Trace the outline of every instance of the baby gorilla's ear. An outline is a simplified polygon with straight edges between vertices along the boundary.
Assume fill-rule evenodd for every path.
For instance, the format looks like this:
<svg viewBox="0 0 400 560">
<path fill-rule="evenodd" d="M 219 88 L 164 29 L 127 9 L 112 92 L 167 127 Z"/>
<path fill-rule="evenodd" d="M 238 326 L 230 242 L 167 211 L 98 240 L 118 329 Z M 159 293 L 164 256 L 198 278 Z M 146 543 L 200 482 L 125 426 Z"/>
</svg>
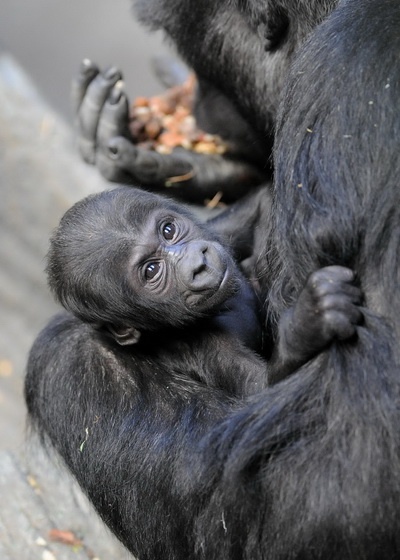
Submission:
<svg viewBox="0 0 400 560">
<path fill-rule="evenodd" d="M 107 325 L 108 330 L 116 342 L 122 346 L 136 344 L 139 340 L 141 335 L 140 331 L 133 327 L 129 326 L 123 326 L 119 327 L 112 325 Z"/>
</svg>

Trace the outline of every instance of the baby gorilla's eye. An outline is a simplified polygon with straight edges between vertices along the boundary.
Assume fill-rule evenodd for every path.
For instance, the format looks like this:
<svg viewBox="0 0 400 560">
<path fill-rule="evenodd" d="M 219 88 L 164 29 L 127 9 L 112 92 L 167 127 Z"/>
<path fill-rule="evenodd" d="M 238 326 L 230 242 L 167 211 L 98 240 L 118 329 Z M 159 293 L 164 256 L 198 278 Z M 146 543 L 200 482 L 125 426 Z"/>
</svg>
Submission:
<svg viewBox="0 0 400 560">
<path fill-rule="evenodd" d="M 148 264 L 147 264 L 144 271 L 144 275 L 146 280 L 150 280 L 154 278 L 159 272 L 161 267 L 160 268 L 160 263 L 156 262 L 152 262 Z"/>
<path fill-rule="evenodd" d="M 176 231 L 176 226 L 171 222 L 167 222 L 169 223 L 164 224 L 162 228 L 162 233 L 163 237 L 167 240 L 171 240 L 174 238 Z"/>
</svg>

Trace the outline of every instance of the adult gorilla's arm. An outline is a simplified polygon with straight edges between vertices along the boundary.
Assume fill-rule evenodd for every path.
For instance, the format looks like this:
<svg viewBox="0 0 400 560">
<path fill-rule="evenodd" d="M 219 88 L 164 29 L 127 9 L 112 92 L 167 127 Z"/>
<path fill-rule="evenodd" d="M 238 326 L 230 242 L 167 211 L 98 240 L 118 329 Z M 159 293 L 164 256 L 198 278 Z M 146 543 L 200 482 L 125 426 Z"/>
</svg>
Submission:
<svg viewBox="0 0 400 560">
<path fill-rule="evenodd" d="M 229 147 L 225 154 L 203 154 L 183 148 L 175 148 L 171 154 L 164 154 L 137 145 L 129 130 L 129 102 L 121 81 L 122 73 L 114 67 L 101 72 L 97 66 L 87 59 L 82 64 L 72 86 L 72 100 L 75 114 L 79 149 L 84 160 L 97 166 L 104 177 L 111 181 L 139 184 L 152 190 L 163 191 L 185 200 L 201 202 L 219 192 L 223 193 L 225 202 L 240 198 L 253 186 L 258 184 L 268 176 L 269 168 L 263 162 L 265 155 L 259 147 L 251 129 L 228 100 L 210 85 L 198 84 L 193 110 L 199 127 L 222 137 Z M 168 74 L 169 68 L 163 68 L 159 62 L 158 73 Z M 162 66 L 171 66 L 170 60 L 163 60 Z"/>
</svg>

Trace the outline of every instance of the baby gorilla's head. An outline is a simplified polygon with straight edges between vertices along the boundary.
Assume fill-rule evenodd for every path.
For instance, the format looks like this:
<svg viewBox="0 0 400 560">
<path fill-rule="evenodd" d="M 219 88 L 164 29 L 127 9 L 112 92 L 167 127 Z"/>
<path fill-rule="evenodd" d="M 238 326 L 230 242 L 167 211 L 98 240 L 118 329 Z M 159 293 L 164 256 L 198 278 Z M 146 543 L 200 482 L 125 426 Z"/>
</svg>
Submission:
<svg viewBox="0 0 400 560">
<path fill-rule="evenodd" d="M 231 256 L 212 232 L 199 222 L 182 206 L 160 196 L 129 187 L 122 187 L 90 196 L 74 205 L 63 217 L 51 240 L 47 270 L 50 287 L 64 307 L 86 322 L 109 328 L 113 332 L 124 333 L 124 343 L 133 342 L 127 333 L 156 330 L 167 326 L 182 327 L 200 318 L 217 314 L 221 305 L 235 293 L 239 284 L 239 272 Z"/>
</svg>

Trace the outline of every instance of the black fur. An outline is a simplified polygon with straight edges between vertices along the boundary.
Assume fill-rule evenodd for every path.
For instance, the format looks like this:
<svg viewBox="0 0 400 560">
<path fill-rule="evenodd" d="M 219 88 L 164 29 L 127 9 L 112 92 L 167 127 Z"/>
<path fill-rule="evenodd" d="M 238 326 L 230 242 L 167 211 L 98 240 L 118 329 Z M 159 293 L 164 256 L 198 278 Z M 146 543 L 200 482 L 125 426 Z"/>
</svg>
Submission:
<svg viewBox="0 0 400 560">
<path fill-rule="evenodd" d="M 399 555 L 400 472 L 399 407 L 400 376 L 398 343 L 399 337 L 399 230 L 398 149 L 400 137 L 399 108 L 400 75 L 398 67 L 400 8 L 396 1 L 352 0 L 344 2 L 309 39 L 292 66 L 278 122 L 275 152 L 275 208 L 277 273 L 269 309 L 278 316 L 296 296 L 304 278 L 316 267 L 341 262 L 355 269 L 366 294 L 367 314 L 357 344 L 331 348 L 298 378 L 291 378 L 272 415 L 270 402 L 261 401 L 238 422 L 229 421 L 213 434 L 207 449 L 219 451 L 214 464 L 219 466 L 205 477 L 217 477 L 210 506 L 204 511 L 201 523 L 203 541 L 212 543 L 206 557 L 230 557 L 237 544 L 238 558 L 364 559 L 395 558 Z M 227 535 L 219 522 L 223 510 Z M 209 534 L 213 515 L 215 532 Z M 231 524 L 227 519 L 226 510 L 232 513 Z M 261 283 L 265 277 L 259 267 Z"/>
<path fill-rule="evenodd" d="M 111 343 L 109 353 L 114 352 L 118 361 L 119 345 L 130 346 L 135 371 L 143 361 L 153 370 L 180 371 L 197 381 L 225 390 L 229 395 L 242 396 L 266 386 L 267 370 L 264 361 L 247 347 L 261 350 L 261 319 L 257 297 L 217 235 L 207 228 L 184 207 L 154 194 L 122 186 L 112 191 L 103 192 L 80 201 L 65 213 L 51 240 L 47 270 L 50 286 L 58 301 L 79 319 L 93 327 L 93 337 L 99 345 L 108 338 L 114 339 L 115 349 Z M 153 283 L 147 280 L 144 271 L 150 263 L 162 263 Z M 171 239 L 163 238 L 163 229 L 166 223 L 177 230 Z"/>
<path fill-rule="evenodd" d="M 356 340 L 336 343 L 288 379 L 254 397 L 253 402 L 231 399 L 217 391 L 170 374 L 170 370 L 149 371 L 130 362 L 131 356 L 111 354 L 75 318 L 53 323 L 38 339 L 31 354 L 26 387 L 27 402 L 33 421 L 51 440 L 112 529 L 141 560 L 172 559 L 370 560 L 395 559 L 400 555 L 400 426 L 399 310 L 399 160 L 399 96 L 400 8 L 397 0 L 344 0 L 330 17 L 312 33 L 293 63 L 277 125 L 275 197 L 272 216 L 275 251 L 261 254 L 256 268 L 261 289 L 272 293 L 268 309 L 277 318 L 296 300 L 307 276 L 319 267 L 339 262 L 355 269 L 365 293 L 368 310 Z M 226 75 L 235 70 L 239 76 L 238 98 L 258 82 L 242 66 L 227 65 Z M 167 5 L 189 23 L 193 14 L 172 1 Z M 207 51 L 201 46 L 202 28 L 190 39 L 207 61 Z M 256 246 L 271 226 L 260 215 Z M 173 36 L 175 28 L 158 6 L 160 22 Z M 212 13 L 212 1 L 202 3 L 206 15 Z M 255 102 L 253 120 L 263 112 Z M 307 11 L 308 2 L 292 2 Z M 146 2 L 150 13 L 158 2 Z"/>
<path fill-rule="evenodd" d="M 167 362 L 171 354 L 176 356 L 176 367 L 183 370 L 191 364 L 188 374 L 212 386 L 223 388 L 239 397 L 266 386 L 267 370 L 264 362 L 244 346 L 261 351 L 261 317 L 257 297 L 217 233 L 217 226 L 221 230 L 221 220 L 209 224 L 215 228 L 207 228 L 183 207 L 162 197 L 133 188 L 122 187 L 111 191 L 98 193 L 80 201 L 65 213 L 51 240 L 47 269 L 50 286 L 58 301 L 75 316 L 111 337 L 120 345 L 138 345 L 141 362 L 146 354 L 154 369 Z M 295 305 L 280 318 L 271 352 L 268 379 L 272 381 L 282 379 L 323 349 L 335 338 L 347 338 L 354 335 L 354 326 L 362 319 L 359 309 L 360 291 L 352 285 L 353 273 L 341 267 L 331 267 L 315 272 L 307 281 Z M 239 230 L 250 245 L 247 250 L 251 253 L 251 236 L 246 229 L 252 226 L 250 220 Z M 214 356 L 219 356 L 220 367 L 213 366 Z M 241 226 L 235 214 L 235 227 Z"/>
<path fill-rule="evenodd" d="M 234 103 L 239 112 L 259 135 L 259 140 L 267 153 L 268 133 L 271 139 L 282 87 L 292 55 L 314 27 L 324 19 L 337 6 L 338 0 L 203 0 L 199 1 L 163 0 L 134 0 L 135 12 L 143 23 L 153 29 L 162 29 L 174 44 L 179 53 L 200 78 L 210 83 Z M 282 28 L 280 21 L 282 12 L 287 20 L 288 34 L 278 50 L 265 53 L 265 43 L 254 30 L 256 26 L 267 18 L 273 28 Z M 280 39 L 276 37 L 273 42 L 278 43 Z"/>
</svg>

